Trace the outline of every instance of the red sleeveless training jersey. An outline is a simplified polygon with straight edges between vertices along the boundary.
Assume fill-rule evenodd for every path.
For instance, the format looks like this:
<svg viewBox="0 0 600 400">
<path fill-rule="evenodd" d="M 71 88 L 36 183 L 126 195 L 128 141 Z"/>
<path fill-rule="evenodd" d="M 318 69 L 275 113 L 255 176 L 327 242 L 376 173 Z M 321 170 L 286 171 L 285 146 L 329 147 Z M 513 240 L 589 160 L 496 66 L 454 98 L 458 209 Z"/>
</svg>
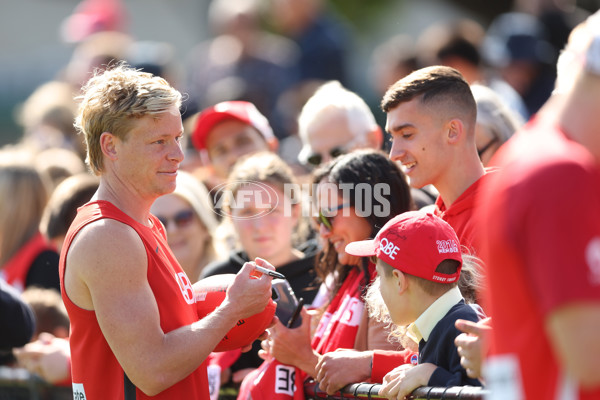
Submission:
<svg viewBox="0 0 600 400">
<path fill-rule="evenodd" d="M 148 261 L 147 279 L 156 299 L 160 315 L 160 324 L 163 331 L 168 332 L 198 320 L 191 283 L 183 271 L 168 247 L 164 230 L 156 217 L 150 216 L 153 227 L 147 227 L 135 221 L 112 204 L 106 201 L 97 201 L 85 205 L 79 209 L 76 217 L 69 230 L 61 253 L 59 270 L 60 274 L 61 293 L 71 321 L 71 330 L 70 341 L 72 364 L 72 380 L 75 400 L 108 400 L 151 399 L 130 382 L 111 350 L 100 328 L 94 311 L 80 308 L 69 299 L 64 288 L 64 280 L 67 253 L 74 237 L 84 226 L 94 221 L 105 218 L 114 219 L 130 226 L 137 232 L 145 245 Z M 187 377 L 159 394 L 150 398 L 155 399 L 177 399 L 181 398 L 202 399 L 209 399 L 209 393 L 206 366 L 204 361 L 198 368 Z"/>
</svg>

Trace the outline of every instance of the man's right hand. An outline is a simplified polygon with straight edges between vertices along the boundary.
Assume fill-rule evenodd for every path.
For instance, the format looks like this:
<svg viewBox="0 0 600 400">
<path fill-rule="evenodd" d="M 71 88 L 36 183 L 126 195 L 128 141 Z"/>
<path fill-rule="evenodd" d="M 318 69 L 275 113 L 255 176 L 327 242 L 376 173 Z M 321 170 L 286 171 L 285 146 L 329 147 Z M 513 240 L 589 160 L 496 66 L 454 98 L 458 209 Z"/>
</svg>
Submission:
<svg viewBox="0 0 600 400">
<path fill-rule="evenodd" d="M 271 284 L 272 278 L 264 273 L 261 277 L 250 276 L 255 269 L 255 264 L 268 269 L 275 270 L 273 266 L 265 260 L 257 258 L 255 262 L 249 262 L 245 263 L 234 279 L 234 280 L 227 290 L 227 295 L 224 303 L 229 303 L 239 319 L 247 318 L 263 311 L 270 301 L 272 294 Z"/>
</svg>

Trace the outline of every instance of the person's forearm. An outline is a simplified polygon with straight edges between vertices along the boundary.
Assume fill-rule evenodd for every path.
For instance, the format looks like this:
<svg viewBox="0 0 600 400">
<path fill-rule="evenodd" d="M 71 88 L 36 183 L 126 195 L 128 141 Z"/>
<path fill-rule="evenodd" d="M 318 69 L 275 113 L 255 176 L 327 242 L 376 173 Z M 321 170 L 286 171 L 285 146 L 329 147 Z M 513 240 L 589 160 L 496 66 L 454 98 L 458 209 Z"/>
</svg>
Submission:
<svg viewBox="0 0 600 400">
<path fill-rule="evenodd" d="M 235 324 L 238 320 L 236 313 L 231 304 L 223 304 L 210 314 L 193 324 L 179 328 L 164 335 L 162 345 L 146 360 L 140 360 L 141 373 L 130 376 L 131 381 L 148 395 L 154 395 L 161 392 L 183 379 L 200 366 L 220 341 Z"/>
<path fill-rule="evenodd" d="M 316 378 L 317 373 L 316 372 L 316 366 L 319 360 L 319 356 L 312 348 L 310 353 L 306 353 L 301 357 L 300 357 L 292 364 L 296 367 L 299 368 L 305 372 L 312 377 Z"/>
</svg>

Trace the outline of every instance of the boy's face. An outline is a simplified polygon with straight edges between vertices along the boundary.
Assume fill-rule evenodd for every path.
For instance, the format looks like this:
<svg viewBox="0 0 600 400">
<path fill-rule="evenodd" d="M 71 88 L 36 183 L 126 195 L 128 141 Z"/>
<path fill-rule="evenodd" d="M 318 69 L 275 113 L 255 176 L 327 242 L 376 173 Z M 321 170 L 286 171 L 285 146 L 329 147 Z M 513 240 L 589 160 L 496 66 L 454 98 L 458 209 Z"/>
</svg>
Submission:
<svg viewBox="0 0 600 400">
<path fill-rule="evenodd" d="M 392 161 L 399 162 L 412 187 L 419 188 L 429 184 L 436 186 L 441 182 L 449 164 L 448 155 L 448 145 L 445 139 L 446 123 L 440 112 L 437 113 L 429 107 L 421 104 L 419 96 L 412 100 L 401 103 L 387 113 L 386 130 L 392 135 L 392 145 L 390 150 L 389 157 Z"/>
<path fill-rule="evenodd" d="M 377 258 L 376 269 L 380 282 L 379 290 L 393 322 L 397 325 L 407 325 L 402 321 L 401 317 L 404 313 L 400 307 L 402 303 L 400 300 L 400 296 L 398 282 L 398 275 L 400 272 L 387 265 Z M 392 275 L 387 270 L 390 268 L 392 268 Z"/>
</svg>

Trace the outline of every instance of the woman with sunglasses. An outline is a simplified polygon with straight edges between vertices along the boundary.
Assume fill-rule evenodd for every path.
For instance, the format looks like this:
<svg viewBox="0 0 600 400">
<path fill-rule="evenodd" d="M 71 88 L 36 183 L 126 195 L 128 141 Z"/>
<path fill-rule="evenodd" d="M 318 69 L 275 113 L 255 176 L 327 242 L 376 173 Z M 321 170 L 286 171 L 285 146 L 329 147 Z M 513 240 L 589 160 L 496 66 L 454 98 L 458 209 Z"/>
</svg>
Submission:
<svg viewBox="0 0 600 400">
<path fill-rule="evenodd" d="M 221 249 L 213 235 L 218 224 L 213 209 L 208 192 L 204 185 L 191 174 L 180 170 L 177 177 L 176 188 L 174 192 L 157 198 L 152 206 L 151 211 L 163 224 L 167 234 L 168 244 L 182 268 L 192 283 L 199 280 L 201 272 L 206 265 L 217 259 L 217 248 Z"/>
<path fill-rule="evenodd" d="M 316 186 L 316 193 L 312 194 L 318 210 L 316 220 L 322 248 L 317 258 L 317 273 L 323 284 L 325 295 L 320 297 L 319 319 L 315 333 L 311 332 L 311 318 L 307 310 L 302 310 L 300 328 L 288 329 L 278 322 L 270 330 L 269 339 L 262 342 L 263 350 L 260 355 L 266 360 L 256 372 L 249 375 L 243 382 L 239 398 L 267 398 L 271 399 L 302 398 L 303 381 L 308 376 L 316 377 L 315 369 L 322 354 L 342 348 L 360 350 L 398 350 L 398 346 L 387 341 L 389 332 L 381 324 L 369 319 L 362 297 L 367 286 L 375 277 L 374 263 L 346 254 L 345 248 L 348 243 L 374 237 L 382 226 L 395 215 L 413 209 L 410 189 L 402 172 L 397 165 L 381 152 L 374 150 L 357 150 L 337 158 L 315 171 L 313 182 Z M 283 383 L 282 373 L 286 369 L 289 380 Z M 276 384 L 289 389 L 273 391 Z M 353 373 L 351 364 L 344 372 Z"/>
</svg>

